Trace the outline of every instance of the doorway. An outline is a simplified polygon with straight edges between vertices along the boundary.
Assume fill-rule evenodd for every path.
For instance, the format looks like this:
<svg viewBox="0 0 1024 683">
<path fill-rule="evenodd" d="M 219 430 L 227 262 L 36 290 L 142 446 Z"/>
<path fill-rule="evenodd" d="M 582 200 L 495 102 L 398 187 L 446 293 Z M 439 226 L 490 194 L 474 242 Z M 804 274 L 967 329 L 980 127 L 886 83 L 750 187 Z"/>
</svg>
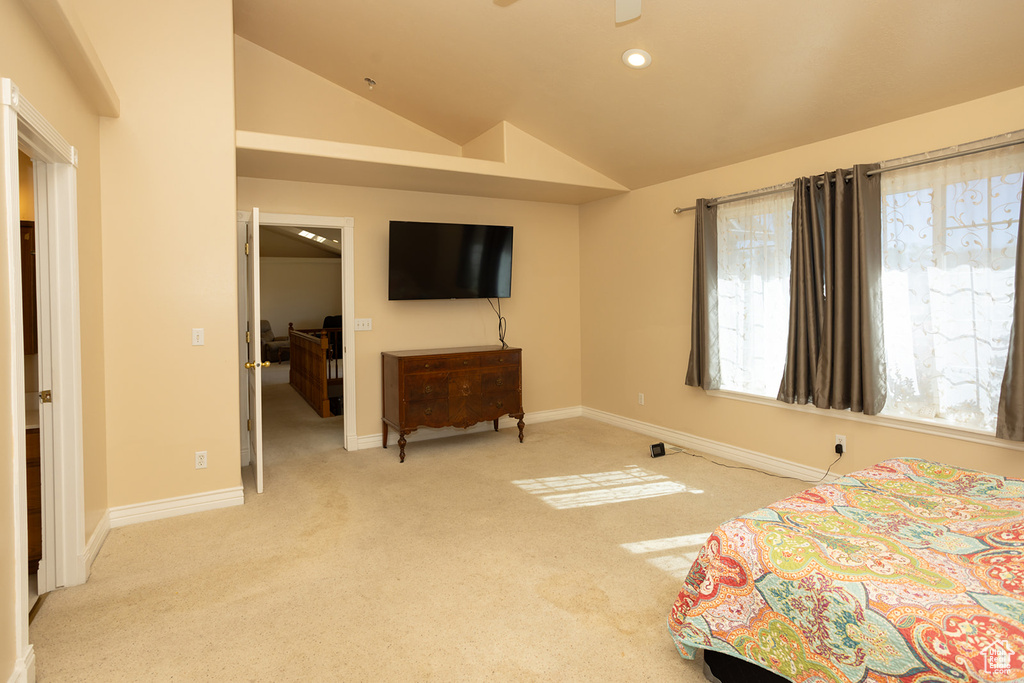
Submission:
<svg viewBox="0 0 1024 683">
<path fill-rule="evenodd" d="M 239 316 L 239 357 L 248 361 L 240 365 L 239 395 L 241 410 L 240 418 L 241 466 L 252 468 L 257 492 L 263 491 L 262 437 L 262 388 L 264 372 L 270 369 L 271 359 L 263 358 L 259 336 L 261 331 L 260 266 L 261 247 L 259 237 L 261 228 L 270 228 L 281 234 L 291 231 L 317 234 L 330 232 L 337 234 L 341 265 L 340 290 L 342 329 L 338 336 L 341 355 L 340 363 L 334 364 L 341 376 L 341 445 L 347 450 L 356 450 L 359 444 L 356 430 L 354 314 L 354 279 L 353 220 L 349 218 L 314 216 L 295 214 L 267 214 L 254 208 L 251 212 L 238 212 Z M 274 329 L 276 336 L 288 335 L 287 327 L 280 331 Z"/>
<path fill-rule="evenodd" d="M 4 275 L 5 308 L 12 312 L 2 345 L 11 348 L 10 377 L 0 383 L 4 413 L 0 421 L 12 427 L 4 437 L 14 458 L 11 497 L 15 513 L 13 562 L 19 568 L 13 589 L 18 615 L 13 627 L 17 660 L 15 673 L 34 671 L 34 656 L 29 642 L 28 621 L 30 597 L 29 582 L 27 472 L 27 428 L 29 408 L 38 406 L 41 489 L 42 556 L 37 573 L 39 593 L 85 582 L 91 557 L 84 539 L 84 494 L 82 448 L 81 363 L 78 288 L 77 193 L 77 153 L 7 79 L 0 79 L 0 179 L 5 191 L 0 193 L 0 247 L 11 266 Z M 20 255 L 23 236 L 21 231 L 19 150 L 31 158 L 32 166 L 36 279 L 38 310 L 37 369 L 38 386 L 26 382 L 22 265 Z"/>
</svg>

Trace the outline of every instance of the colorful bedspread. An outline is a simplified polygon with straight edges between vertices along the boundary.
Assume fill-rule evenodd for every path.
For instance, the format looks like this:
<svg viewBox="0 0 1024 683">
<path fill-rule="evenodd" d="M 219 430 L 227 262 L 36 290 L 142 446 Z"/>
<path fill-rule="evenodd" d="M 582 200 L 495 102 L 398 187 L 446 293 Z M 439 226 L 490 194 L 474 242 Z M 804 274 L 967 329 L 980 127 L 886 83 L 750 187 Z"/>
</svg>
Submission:
<svg viewBox="0 0 1024 683">
<path fill-rule="evenodd" d="M 673 639 L 683 656 L 692 659 L 700 648 L 719 651 L 760 664 L 794 681 L 915 681 L 1014 681 L 1024 679 L 1024 481 L 914 459 L 897 459 L 840 478 L 724 524 L 711 535 L 691 569 L 668 620 Z"/>
</svg>

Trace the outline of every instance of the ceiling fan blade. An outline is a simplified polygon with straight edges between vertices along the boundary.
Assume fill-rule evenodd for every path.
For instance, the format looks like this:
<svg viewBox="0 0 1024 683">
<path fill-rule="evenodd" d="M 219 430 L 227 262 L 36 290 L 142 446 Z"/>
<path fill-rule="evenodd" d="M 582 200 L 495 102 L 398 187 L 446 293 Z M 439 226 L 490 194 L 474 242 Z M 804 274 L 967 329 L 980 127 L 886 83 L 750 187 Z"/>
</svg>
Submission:
<svg viewBox="0 0 1024 683">
<path fill-rule="evenodd" d="M 616 0 L 616 15 L 615 19 L 616 23 L 622 23 L 630 21 L 637 18 L 641 15 L 641 0 Z"/>
</svg>

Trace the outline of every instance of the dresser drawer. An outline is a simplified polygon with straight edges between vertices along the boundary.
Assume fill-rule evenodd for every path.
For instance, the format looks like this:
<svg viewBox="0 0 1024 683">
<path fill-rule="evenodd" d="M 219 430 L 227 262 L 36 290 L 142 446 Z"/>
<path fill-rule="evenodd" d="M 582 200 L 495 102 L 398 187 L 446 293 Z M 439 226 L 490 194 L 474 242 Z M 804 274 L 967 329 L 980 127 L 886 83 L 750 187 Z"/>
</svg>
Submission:
<svg viewBox="0 0 1024 683">
<path fill-rule="evenodd" d="M 483 410 L 485 415 L 492 419 L 511 413 L 520 413 L 519 396 L 518 392 L 513 391 L 500 394 L 494 394 L 483 396 Z"/>
<path fill-rule="evenodd" d="M 453 370 L 457 370 L 461 368 L 475 368 L 481 366 L 482 357 L 479 355 L 471 355 L 469 356 L 463 356 L 449 359 L 449 368 Z"/>
<path fill-rule="evenodd" d="M 448 392 L 448 397 L 463 397 L 476 396 L 481 393 L 481 377 L 479 372 L 471 371 L 464 372 L 454 372 L 449 375 Z"/>
<path fill-rule="evenodd" d="M 448 401 L 444 400 L 434 401 L 416 401 L 408 403 L 406 407 L 405 423 L 409 425 L 421 425 L 429 427 L 438 427 L 447 426 L 449 419 Z"/>
<path fill-rule="evenodd" d="M 406 400 L 411 401 L 441 399 L 445 398 L 448 393 L 449 374 L 445 373 L 420 373 L 405 376 L 404 396 Z"/>
<path fill-rule="evenodd" d="M 485 367 L 494 366 L 519 366 L 521 363 L 521 349 L 511 349 L 509 350 L 499 351 L 486 354 L 482 359 L 482 363 Z"/>
<path fill-rule="evenodd" d="M 408 358 L 403 361 L 403 369 L 406 374 L 410 373 L 433 372 L 448 370 L 451 364 L 449 358 L 434 358 L 429 357 L 425 358 Z"/>
<path fill-rule="evenodd" d="M 486 369 L 481 372 L 481 389 L 484 394 L 503 393 L 518 390 L 519 374 L 519 367 L 509 367 L 511 368 Z"/>
</svg>

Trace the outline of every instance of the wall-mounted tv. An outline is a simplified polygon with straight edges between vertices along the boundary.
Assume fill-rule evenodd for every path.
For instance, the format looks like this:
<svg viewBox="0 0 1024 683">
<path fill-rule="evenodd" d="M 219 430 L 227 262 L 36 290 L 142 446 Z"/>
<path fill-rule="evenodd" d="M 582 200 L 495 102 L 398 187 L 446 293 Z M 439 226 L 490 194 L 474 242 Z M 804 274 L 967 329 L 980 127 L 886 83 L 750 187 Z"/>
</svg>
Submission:
<svg viewBox="0 0 1024 683">
<path fill-rule="evenodd" d="M 507 298 L 511 296 L 512 249 L 513 226 L 506 226 L 404 221 L 391 221 L 389 240 L 389 300 L 461 299 L 466 298 Z"/>
</svg>

